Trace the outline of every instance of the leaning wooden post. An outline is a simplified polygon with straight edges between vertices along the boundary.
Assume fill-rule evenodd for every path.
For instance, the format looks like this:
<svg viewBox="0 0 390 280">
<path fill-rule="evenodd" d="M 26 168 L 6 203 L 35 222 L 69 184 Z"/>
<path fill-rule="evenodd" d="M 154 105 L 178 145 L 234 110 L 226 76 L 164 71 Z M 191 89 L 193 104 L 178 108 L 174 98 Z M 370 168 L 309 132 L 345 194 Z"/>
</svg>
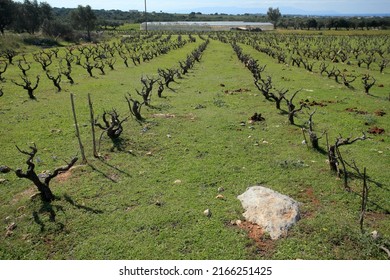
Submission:
<svg viewBox="0 0 390 280">
<path fill-rule="evenodd" d="M 90 117 L 91 127 L 93 142 L 93 154 L 95 158 L 97 158 L 99 157 L 96 149 L 95 128 L 94 130 L 95 125 L 94 114 L 92 101 L 91 100 L 90 93 L 88 93 L 88 100 L 90 112 Z"/>
<path fill-rule="evenodd" d="M 83 145 L 81 141 L 78 125 L 76 114 L 75 110 L 74 101 L 73 93 L 70 94 L 71 98 L 71 101 L 72 109 L 75 125 L 76 132 L 76 136 L 78 139 L 79 144 L 82 157 L 82 164 L 86 164 L 87 162 L 87 160 L 85 154 Z"/>
<path fill-rule="evenodd" d="M 306 143 L 307 149 L 309 149 L 308 143 L 306 137 L 305 133 L 305 129 L 303 128 L 301 129 L 303 134 L 305 145 Z"/>
<path fill-rule="evenodd" d="M 364 216 L 366 211 L 368 198 L 368 187 L 367 183 L 366 168 L 364 167 L 363 177 L 363 181 L 362 198 L 361 211 L 359 221 L 360 225 L 360 229 L 363 234 L 364 232 Z"/>
</svg>

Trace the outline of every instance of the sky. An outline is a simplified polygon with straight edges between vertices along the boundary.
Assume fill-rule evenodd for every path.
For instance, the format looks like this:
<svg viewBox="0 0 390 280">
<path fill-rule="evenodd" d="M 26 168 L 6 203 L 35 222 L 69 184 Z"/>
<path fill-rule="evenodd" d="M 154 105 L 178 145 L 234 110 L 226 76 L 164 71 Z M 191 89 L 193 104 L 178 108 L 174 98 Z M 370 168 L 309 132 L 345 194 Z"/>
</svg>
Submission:
<svg viewBox="0 0 390 280">
<path fill-rule="evenodd" d="M 224 0 L 199 0 L 195 1 L 181 0 L 177 1 L 169 0 L 146 0 L 148 11 L 163 12 L 179 12 L 187 13 L 192 12 L 213 13 L 217 12 L 222 13 L 266 13 L 269 7 L 278 8 L 282 14 L 286 14 L 300 12 L 306 12 L 316 14 L 327 13 L 350 14 L 390 14 L 390 0 L 242 0 L 238 1 Z M 138 10 L 142 11 L 145 9 L 144 0 L 48 0 L 38 0 L 38 2 L 47 2 L 53 7 L 61 7 L 74 8 L 80 5 L 89 5 L 94 9 L 104 9 L 108 10 L 112 9 L 125 10 Z"/>
</svg>

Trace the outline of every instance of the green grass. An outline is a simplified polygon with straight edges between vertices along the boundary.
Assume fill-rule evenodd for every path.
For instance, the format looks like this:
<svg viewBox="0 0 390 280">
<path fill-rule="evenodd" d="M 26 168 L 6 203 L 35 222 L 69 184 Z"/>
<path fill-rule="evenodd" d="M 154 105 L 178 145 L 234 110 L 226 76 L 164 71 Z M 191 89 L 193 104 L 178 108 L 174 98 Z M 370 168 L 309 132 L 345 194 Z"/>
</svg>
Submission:
<svg viewBox="0 0 390 280">
<path fill-rule="evenodd" d="M 69 94 L 74 93 L 82 138 L 90 165 L 77 166 L 66 179 L 53 180 L 51 187 L 58 199 L 50 204 L 43 204 L 38 198 L 29 199 L 36 190 L 29 181 L 17 178 L 13 172 L 0 175 L 7 182 L 0 184 L 0 219 L 4 228 L 14 221 L 18 225 L 11 236 L 0 239 L 0 259 L 308 259 L 385 259 L 386 255 L 375 244 L 389 242 L 389 176 L 386 170 L 389 165 L 389 120 L 387 115 L 380 117 L 372 114 L 379 109 L 389 112 L 388 90 L 390 86 L 389 69 L 382 75 L 373 74 L 384 87 L 373 87 L 371 97 L 359 89 L 352 91 L 317 73 L 310 73 L 300 68 L 277 64 L 275 60 L 245 45 L 241 45 L 244 51 L 267 66 L 264 75 L 271 75 L 277 87 L 290 89 L 290 93 L 302 88 L 295 100 L 335 101 L 318 109 L 314 119 L 316 132 L 327 130 L 331 144 L 338 135 L 357 137 L 367 130 L 366 119 L 385 129 L 385 134 L 341 148 L 344 158 L 355 161 L 360 168 L 366 167 L 369 177 L 382 186 L 370 182 L 368 213 L 365 222 L 366 234 L 361 234 L 358 223 L 360 204 L 361 180 L 355 179 L 349 182 L 353 192 L 343 191 L 343 182 L 330 173 L 326 162 L 327 156 L 304 146 L 301 128 L 288 123 L 287 116 L 276 111 L 274 104 L 264 100 L 254 85 L 251 74 L 237 58 L 230 45 L 212 39 L 201 60 L 189 73 L 172 86 L 175 91 L 164 90 L 162 100 L 154 93 L 151 108 L 143 107 L 142 112 L 147 121 L 141 125 L 130 118 L 124 125 L 123 151 L 110 151 L 113 143 L 103 136 L 100 152 L 106 160 L 95 160 L 92 155 L 87 94 L 91 92 L 95 113 L 101 116 L 104 110 L 117 109 L 121 117 L 129 116 L 125 95 L 141 88 L 141 75 L 157 76 L 157 68 L 174 67 L 203 41 L 198 38 L 196 42 L 137 66 L 126 68 L 118 56 L 114 71 L 106 70 L 106 75 L 100 75 L 96 69 L 92 79 L 81 66 L 73 66 L 76 85 L 70 86 L 63 77 L 63 91 L 58 93 L 35 62 L 29 76 L 41 75 L 41 83 L 36 92 L 37 101 L 29 100 L 24 90 L 12 84 L 10 79 L 18 79 L 20 70 L 14 65 L 3 75 L 7 80 L 2 84 L 4 96 L 0 97 L 0 137 L 1 165 L 25 168 L 26 157 L 16 151 L 15 144 L 25 150 L 33 141 L 39 149 L 36 171 L 52 170 L 79 152 L 75 136 Z M 245 231 L 229 225 L 231 220 L 242 219 L 243 210 L 237 198 L 248 186 L 261 184 L 292 197 L 301 203 L 302 219 L 292 229 L 287 237 L 273 242 L 268 251 L 261 253 Z M 262 113 L 266 122 L 251 125 L 246 122 L 254 112 Z M 375 243 L 367 233 L 377 229 L 383 238 Z M 297 125 L 303 125 L 308 118 L 307 110 L 296 118 Z M 367 111 L 370 115 L 359 115 L 344 110 L 351 107 Z M 224 200 L 216 199 L 219 187 L 224 187 Z M 203 215 L 204 209 L 211 209 L 212 215 L 209 219 Z M 326 139 L 320 139 L 320 146 L 326 150 Z M 156 114 L 169 114 L 174 117 L 164 118 Z"/>
<path fill-rule="evenodd" d="M 131 23 L 127 23 L 125 24 L 124 24 L 118 27 L 116 30 L 121 31 L 139 31 L 140 29 L 140 24 L 133 23 L 129 24 Z"/>
</svg>

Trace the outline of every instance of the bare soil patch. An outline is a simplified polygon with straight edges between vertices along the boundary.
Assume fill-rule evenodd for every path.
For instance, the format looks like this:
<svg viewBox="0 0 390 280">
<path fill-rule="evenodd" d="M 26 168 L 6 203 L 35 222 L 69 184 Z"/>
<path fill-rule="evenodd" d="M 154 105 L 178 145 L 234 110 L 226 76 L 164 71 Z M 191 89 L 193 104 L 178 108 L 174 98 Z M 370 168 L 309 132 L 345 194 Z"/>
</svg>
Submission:
<svg viewBox="0 0 390 280">
<path fill-rule="evenodd" d="M 359 114 L 365 115 L 369 113 L 367 111 L 359 110 L 358 111 L 357 107 L 352 107 L 354 108 L 346 108 L 345 111 L 349 112 L 353 112 Z"/>
<path fill-rule="evenodd" d="M 238 221 L 232 221 L 229 225 L 236 227 L 245 231 L 250 239 L 255 242 L 254 243 L 256 248 L 256 254 L 258 254 L 264 257 L 269 256 L 271 256 L 276 245 L 275 241 L 266 236 L 264 230 L 258 225 L 257 224 L 246 221 L 236 220 Z"/>
<path fill-rule="evenodd" d="M 251 92 L 250 91 L 250 89 L 242 88 L 238 88 L 240 89 L 232 90 L 225 90 L 224 93 L 226 94 L 233 95 L 239 93 Z"/>
<path fill-rule="evenodd" d="M 382 128 L 380 128 L 376 126 L 372 127 L 368 130 L 368 133 L 378 135 L 383 133 L 386 131 Z"/>
<path fill-rule="evenodd" d="M 32 186 L 27 189 L 15 195 L 11 201 L 11 204 L 15 204 L 21 200 L 25 198 L 30 198 L 34 196 L 38 193 L 38 191 L 35 186 Z"/>
<path fill-rule="evenodd" d="M 373 113 L 377 116 L 383 116 L 387 113 L 383 110 L 379 109 L 380 110 L 377 110 Z"/>
</svg>

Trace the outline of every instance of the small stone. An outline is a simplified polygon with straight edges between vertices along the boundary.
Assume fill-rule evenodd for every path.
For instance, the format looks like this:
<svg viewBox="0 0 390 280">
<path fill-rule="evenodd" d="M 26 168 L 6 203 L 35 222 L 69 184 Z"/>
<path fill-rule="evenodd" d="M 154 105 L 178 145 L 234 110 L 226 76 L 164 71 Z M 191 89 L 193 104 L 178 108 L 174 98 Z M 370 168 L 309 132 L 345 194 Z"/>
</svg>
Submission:
<svg viewBox="0 0 390 280">
<path fill-rule="evenodd" d="M 210 209 L 206 209 L 203 213 L 206 217 L 211 217 L 212 214 L 211 213 Z"/>
<path fill-rule="evenodd" d="M 220 193 L 224 191 L 226 190 L 222 187 L 219 187 L 218 190 L 219 194 Z"/>
<path fill-rule="evenodd" d="M 151 152 L 147 152 L 146 155 L 151 156 L 154 154 L 150 151 Z"/>
<path fill-rule="evenodd" d="M 230 224 L 234 226 L 240 226 L 242 222 L 241 220 L 231 220 Z"/>
<path fill-rule="evenodd" d="M 174 184 L 180 184 L 183 182 L 179 179 L 178 179 L 174 181 Z"/>
<path fill-rule="evenodd" d="M 222 201 L 225 197 L 222 195 L 220 194 L 215 197 L 217 199 L 221 199 Z"/>
<path fill-rule="evenodd" d="M 43 171 L 43 172 L 37 175 L 40 179 L 45 179 L 49 177 L 50 175 L 50 171 Z"/>
<path fill-rule="evenodd" d="M 378 232 L 378 231 L 375 230 L 371 232 L 371 235 L 374 240 L 377 240 L 380 236 Z"/>
<path fill-rule="evenodd" d="M 169 138 L 173 137 L 169 134 L 167 134 L 167 137 Z"/>
<path fill-rule="evenodd" d="M 6 237 L 10 237 L 13 233 L 13 231 L 7 230 L 5 236 Z"/>
<path fill-rule="evenodd" d="M 6 182 L 7 182 L 7 180 L 2 178 L 0 178 L 0 184 L 2 184 Z"/>
<path fill-rule="evenodd" d="M 9 173 L 11 170 L 11 168 L 7 166 L 3 166 L 5 165 L 1 166 L 0 167 L 0 173 Z"/>
<path fill-rule="evenodd" d="M 12 223 L 9 225 L 8 225 L 6 229 L 8 230 L 6 231 L 14 231 L 12 230 L 16 229 L 17 225 L 16 227 L 16 223 L 12 222 L 14 223 Z"/>
<path fill-rule="evenodd" d="M 30 196 L 30 200 L 33 200 L 41 194 L 38 192 L 36 193 L 34 193 L 34 194 Z"/>
<path fill-rule="evenodd" d="M 29 241 L 28 239 L 31 237 L 31 234 L 25 234 L 22 236 L 22 240 Z"/>
</svg>

